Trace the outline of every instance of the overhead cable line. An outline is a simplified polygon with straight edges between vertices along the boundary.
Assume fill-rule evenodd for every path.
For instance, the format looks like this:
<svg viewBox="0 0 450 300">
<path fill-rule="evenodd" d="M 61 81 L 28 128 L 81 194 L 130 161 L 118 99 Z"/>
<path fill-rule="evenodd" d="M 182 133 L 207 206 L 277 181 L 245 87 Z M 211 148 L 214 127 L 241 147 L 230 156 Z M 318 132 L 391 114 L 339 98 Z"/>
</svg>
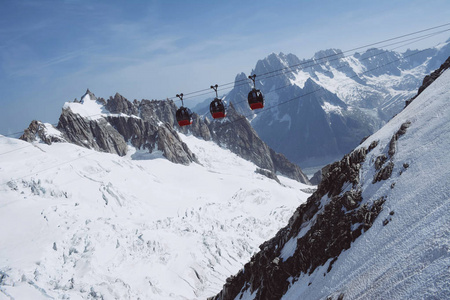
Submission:
<svg viewBox="0 0 450 300">
<path fill-rule="evenodd" d="M 18 178 L 9 180 L 0 184 L 6 184 L 11 181 L 19 180 L 34 174 L 38 174 L 49 170 L 59 166 L 64 165 L 77 160 L 93 154 L 97 153 L 94 149 L 93 152 L 85 155 L 71 160 L 66 162 L 61 163 L 51 167 L 46 168 L 42 170 L 34 172 L 28 175 L 22 176 Z M 280 106 L 313 94 L 322 90 L 326 90 L 326 87 L 321 87 L 315 90 L 314 90 L 307 93 L 273 105 L 268 107 L 263 111 L 269 110 L 278 106 Z M 386 66 L 399 61 L 404 58 L 412 57 L 419 54 L 429 49 L 424 49 L 406 56 L 389 62 L 383 65 L 378 66 L 369 70 L 367 70 L 359 74 L 371 72 L 375 70 Z M 234 120 L 229 122 L 225 122 L 217 127 L 222 128 L 220 127 L 227 126 L 234 123 L 242 120 L 247 119 L 247 117 L 253 116 L 253 114 L 244 115 Z M 353 78 L 359 75 L 358 74 L 348 77 Z"/>
<path fill-rule="evenodd" d="M 450 31 L 450 29 L 446 29 L 438 32 L 429 34 L 422 36 L 413 38 L 403 41 L 392 43 L 388 45 L 385 45 L 386 47 L 403 43 L 408 42 L 397 47 L 387 50 L 382 50 L 382 51 L 362 59 L 359 61 L 364 61 L 371 58 L 381 55 L 394 50 L 398 48 L 403 47 L 408 45 L 434 36 L 440 34 L 444 32 Z M 316 66 L 323 64 L 324 62 L 320 61 L 316 61 L 316 62 L 305 67 L 294 70 L 289 70 L 281 72 L 283 73 L 273 74 L 259 79 L 260 81 L 263 80 L 274 77 L 279 76 L 290 73 L 295 71 L 299 71 Z M 227 90 L 242 86 L 249 85 L 248 80 L 241 80 L 235 82 L 246 81 L 239 84 L 235 84 L 235 86 L 226 88 L 222 88 L 222 90 Z M 330 62 L 338 60 L 345 58 L 351 57 L 354 55 L 346 55 L 348 56 L 339 57 L 326 61 Z M 286 86 L 269 91 L 264 93 L 268 94 L 281 89 L 285 87 L 292 86 L 292 84 L 285 85 Z M 209 91 L 208 93 L 203 93 L 195 97 L 203 96 L 211 93 Z M 335 69 L 339 69 L 345 67 L 346 65 L 341 66 Z M 272 73 L 271 71 L 267 73 Z"/>
<path fill-rule="evenodd" d="M 325 59 L 343 54 L 344 53 L 352 52 L 358 50 L 365 48 L 371 47 L 377 45 L 383 44 L 383 43 L 399 39 L 417 34 L 443 27 L 450 26 L 450 23 L 446 23 L 441 25 L 428 28 L 399 36 L 394 37 L 377 42 L 353 48 L 342 52 L 329 55 L 319 58 L 321 59 Z M 307 60 L 298 64 L 291 65 L 280 69 L 260 74 L 257 74 L 258 77 L 282 70 L 296 67 L 314 61 L 314 58 Z M 208 91 L 208 89 L 201 89 L 201 90 L 185 93 L 185 97 L 186 96 L 203 92 Z M 226 83 L 218 85 L 222 87 L 233 84 L 240 81 L 234 81 Z M 174 100 L 175 96 L 174 98 L 168 97 L 167 99 Z M 243 79 L 243 81 L 248 79 Z"/>
<path fill-rule="evenodd" d="M 450 23 L 449 23 L 433 27 L 396 37 L 358 47 L 339 53 L 337 53 L 322 57 L 318 59 L 310 59 L 298 64 L 287 66 L 283 68 L 264 73 L 257 75 L 262 80 L 286 74 L 291 72 L 303 70 L 303 69 L 313 67 L 325 63 L 322 60 L 333 57 L 337 58 L 330 60 L 326 60 L 329 62 L 353 56 L 351 55 L 342 57 L 335 57 L 342 54 L 367 47 L 368 47 L 405 37 L 439 28 L 450 25 Z M 387 47 L 398 44 L 402 44 L 402 45 L 373 55 L 361 60 L 363 60 L 380 55 L 393 50 L 422 40 L 442 33 L 450 31 L 450 29 L 447 29 L 431 33 L 417 37 L 395 42 L 384 46 Z M 247 78 L 221 85 L 221 90 L 229 90 L 233 88 L 249 84 Z M 197 93 L 201 91 L 209 91 L 196 96 L 186 97 L 189 98 L 194 98 L 210 94 L 211 92 L 209 88 L 195 92 L 185 94 L 186 95 Z M 24 130 L 14 133 L 3 135 L 3 137 L 9 137 L 23 134 Z M 229 87 L 223 88 L 223 85 L 229 85 L 234 83 L 234 87 Z M 284 87 L 282 87 L 266 93 L 271 93 Z M 103 114 L 97 114 L 87 117 L 93 117 Z M 177 99 L 166 98 L 175 102 Z M 308 65 L 302 68 L 298 68 L 303 65 Z M 412 42 L 405 44 L 402 43 L 412 41 Z M 272 74 L 277 72 L 282 72 L 278 74 Z M 286 87 L 291 86 L 291 84 L 284 86 Z M 58 123 L 50 125 L 56 126 Z M 307 64 L 311 62 L 315 62 L 312 64 Z M 166 100 L 158 100 L 162 102 Z M 294 70 L 291 68 L 297 68 Z M 109 112 L 114 113 L 118 112 Z M 287 72 L 283 71 L 287 70 Z"/>
<path fill-rule="evenodd" d="M 399 44 L 403 44 L 393 48 L 389 50 L 385 50 L 360 60 L 366 60 L 377 56 L 393 50 L 425 39 L 445 32 L 450 31 L 450 29 L 447 29 L 432 33 L 431 33 L 417 37 L 411 38 L 407 40 L 400 41 L 386 45 L 384 46 L 390 46 Z M 295 70 L 288 70 L 288 72 L 284 72 L 279 74 L 272 74 L 261 79 L 266 79 L 285 74 L 290 72 L 303 70 L 303 68 Z M 243 80 L 237 81 L 235 82 L 244 82 L 233 86 L 235 87 L 224 88 L 221 90 L 226 90 L 245 85 L 249 84 L 247 79 Z M 266 93 L 269 94 L 287 87 L 292 86 L 292 84 L 288 84 L 268 92 Z M 6 137 L 16 135 L 23 134 L 25 130 L 14 133 L 1 136 Z M 320 65 L 324 62 L 316 61 L 314 64 L 311 64 L 304 68 L 308 68 L 315 66 Z M 328 61 L 333 61 L 338 60 L 344 58 L 351 57 L 352 55 L 342 57 L 338 57 Z M 86 117 L 89 118 L 104 115 L 100 113 Z M 120 111 L 115 112 L 110 110 L 111 115 L 117 113 L 122 114 L 122 112 Z M 286 67 L 275 71 L 280 71 L 288 69 L 291 69 L 291 67 Z M 337 56 L 337 54 L 327 56 L 330 57 Z M 0 155 L 10 153 L 8 152 L 0 153 Z M 345 65 L 335 68 L 340 69 L 341 67 L 345 67 Z M 239 104 L 247 101 L 245 101 L 234 103 Z M 382 43 L 381 42 L 370 44 L 371 45 Z M 56 126 L 59 124 L 57 123 L 50 125 Z M 210 92 L 202 94 L 202 95 L 206 95 L 210 93 Z M 427 31 L 429 29 L 426 29 L 419 32 Z M 402 37 L 407 36 L 413 34 L 403 35 Z M 275 72 L 268 72 L 265 74 L 273 73 Z M 403 45 L 404 42 L 409 42 Z M 388 40 L 395 40 L 393 38 Z M 362 47 L 360 47 L 353 49 L 358 49 Z M 351 51 L 350 49 L 345 52 Z M 165 101 L 164 99 L 159 101 Z M 441 27 L 446 25 L 441 25 Z M 324 57 L 320 59 L 327 58 Z"/>
<path fill-rule="evenodd" d="M 258 111 L 257 115 L 271 109 L 291 102 L 299 99 L 313 94 L 322 90 L 326 90 L 325 86 L 319 88 L 301 95 L 282 102 L 278 102 L 278 103 L 271 106 L 267 107 L 262 111 Z M 417 52 L 398 59 L 392 61 L 380 66 L 378 66 L 369 70 L 367 70 L 359 74 L 361 74 L 368 73 L 391 64 L 399 61 L 403 58 L 413 57 L 411 56 L 417 55 L 427 50 L 428 49 L 424 49 Z M 218 126 L 220 128 L 224 126 L 230 125 L 231 123 L 239 121 L 243 119 L 247 119 L 247 118 L 252 116 L 255 114 L 246 114 L 248 115 L 243 115 L 237 119 L 232 121 L 233 122 L 224 123 Z M 349 77 L 349 78 L 353 78 L 359 76 L 358 74 L 354 75 Z M 342 85 L 345 86 L 347 85 Z"/>
</svg>

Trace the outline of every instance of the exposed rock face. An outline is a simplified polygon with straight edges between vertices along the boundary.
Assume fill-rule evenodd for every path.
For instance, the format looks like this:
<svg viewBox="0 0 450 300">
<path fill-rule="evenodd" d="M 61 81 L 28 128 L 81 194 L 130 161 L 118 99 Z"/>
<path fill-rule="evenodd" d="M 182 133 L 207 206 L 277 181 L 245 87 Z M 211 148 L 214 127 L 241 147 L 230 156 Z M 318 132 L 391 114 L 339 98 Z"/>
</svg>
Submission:
<svg viewBox="0 0 450 300">
<path fill-rule="evenodd" d="M 173 162 L 187 165 L 197 161 L 196 157 L 182 141 L 173 126 L 176 107 L 172 101 L 150 101 L 146 100 L 130 102 L 118 93 L 106 102 L 102 99 L 98 101 L 94 94 L 88 90 L 82 97 L 82 101 L 96 101 L 99 105 L 103 105 L 109 112 L 105 111 L 105 116 L 94 119 L 88 118 L 73 112 L 70 106 L 65 107 L 61 114 L 58 125 L 59 135 L 49 134 L 46 125 L 38 121 L 32 121 L 29 127 L 20 138 L 29 142 L 39 139 L 48 144 L 55 142 L 69 142 L 81 146 L 99 151 L 113 153 L 123 157 L 127 152 L 129 143 L 138 149 L 145 149 L 149 151 L 160 150 L 166 158 Z M 207 134 L 204 130 L 205 124 L 198 125 L 199 132 L 207 138 Z M 83 105 L 78 102 L 74 102 L 78 105 Z"/>
<path fill-rule="evenodd" d="M 316 192 L 303 204 L 296 211 L 289 221 L 288 225 L 279 231 L 274 238 L 264 243 L 260 247 L 261 251 L 253 256 L 250 262 L 236 275 L 229 278 L 220 293 L 211 299 L 217 300 L 238 299 L 245 293 L 252 294 L 253 299 L 279 299 L 285 294 L 291 284 L 304 275 L 312 274 L 320 266 L 325 266 L 328 273 L 332 268 L 334 263 L 343 251 L 350 248 L 353 241 L 370 228 L 383 208 L 386 197 L 382 196 L 377 199 L 363 199 L 362 185 L 358 182 L 361 175 L 361 166 L 366 159 L 367 153 L 378 147 L 379 141 L 373 141 L 368 148 L 359 147 L 341 160 L 322 168 L 322 179 Z M 374 177 L 371 184 L 389 179 L 394 169 L 394 157 L 398 150 L 398 141 L 407 131 L 412 123 L 406 120 L 393 135 L 387 147 L 383 147 L 382 152 L 379 156 L 367 163 L 373 168 Z M 410 165 L 405 162 L 399 172 L 400 176 Z M 389 216 L 381 223 L 385 226 L 392 220 Z M 344 299 L 346 294 L 340 293 L 337 299 Z M 395 182 L 391 182 L 391 189 L 395 187 Z M 333 296 L 326 299 L 335 299 Z M 395 213 L 391 211 L 390 216 Z"/>
<path fill-rule="evenodd" d="M 366 157 L 368 149 L 360 148 L 343 157 L 343 159 L 328 166 L 327 171 L 318 187 L 317 191 L 308 199 L 307 203 L 301 205 L 296 211 L 285 228 L 281 229 L 274 238 L 264 243 L 260 247 L 261 251 L 252 257 L 251 261 L 236 275 L 228 279 L 222 291 L 216 296 L 210 299 L 234 299 L 245 292 L 255 293 L 254 299 L 280 299 L 288 289 L 291 280 L 295 280 L 302 274 L 312 274 L 316 268 L 329 262 L 328 273 L 342 251 L 350 248 L 352 242 L 371 227 L 374 221 L 380 212 L 385 201 L 383 197 L 366 204 L 362 204 L 363 199 L 359 183 L 359 176 L 360 168 Z M 285 248 L 294 247 L 293 252 Z M 376 146 L 372 145 L 368 148 L 372 149 Z"/>
<path fill-rule="evenodd" d="M 322 178 L 322 170 L 318 170 L 318 171 L 314 173 L 315 174 L 311 177 L 310 181 L 313 185 L 317 185 L 321 182 Z"/>
<path fill-rule="evenodd" d="M 383 154 L 377 157 L 375 161 L 375 168 L 378 172 L 375 175 L 372 182 L 375 183 L 379 181 L 386 180 L 391 177 L 394 166 L 393 157 L 396 152 L 397 142 L 400 137 L 405 134 L 407 129 L 411 124 L 410 120 L 402 124 L 400 128 L 392 137 L 390 141 L 387 156 Z M 388 158 L 390 159 L 388 162 Z"/>
<path fill-rule="evenodd" d="M 177 124 L 175 117 L 175 113 L 177 108 L 172 100 L 161 101 L 151 100 L 145 100 L 145 99 L 138 103 L 140 113 L 140 117 L 144 120 L 151 122 L 158 123 L 158 122 L 167 123 L 174 126 Z"/>
<path fill-rule="evenodd" d="M 193 161 L 197 162 L 195 155 L 190 151 L 188 147 L 181 139 L 172 127 L 167 124 L 163 126 L 158 127 L 157 138 L 158 150 L 162 151 L 165 157 L 169 160 L 173 162 L 182 164 L 187 165 Z"/>
<path fill-rule="evenodd" d="M 139 116 L 139 111 L 137 106 L 129 101 L 117 92 L 114 97 L 110 97 L 105 106 L 108 111 L 114 114 L 125 113 L 123 114 Z"/>
<path fill-rule="evenodd" d="M 246 119 L 235 111 L 231 105 L 227 112 L 227 118 L 217 122 L 212 122 L 210 126 L 210 130 L 212 133 L 213 139 L 216 143 L 229 149 L 240 156 L 255 163 L 259 167 L 273 171 L 274 169 L 274 164 L 270 156 L 270 152 L 269 148 L 258 136 Z"/>
<path fill-rule="evenodd" d="M 29 142 L 33 142 L 37 140 L 38 139 L 42 140 L 43 142 L 49 145 L 55 142 L 65 142 L 65 141 L 62 137 L 55 135 L 51 135 L 47 133 L 47 128 L 43 123 L 39 121 L 33 120 L 30 124 L 28 128 L 24 130 L 24 132 L 20 139 Z"/>
<path fill-rule="evenodd" d="M 94 101 L 98 99 L 97 98 L 88 88 L 86 92 L 81 98 L 80 97 L 81 101 L 84 101 L 84 99 L 87 99 L 86 96 L 89 96 L 89 99 Z"/>
<path fill-rule="evenodd" d="M 88 120 L 74 113 L 69 109 L 64 109 L 60 117 L 57 128 L 63 133 L 66 138 L 66 140 L 77 145 L 101 151 L 118 154 L 120 156 L 127 154 L 127 145 L 125 140 L 122 135 L 120 135 L 108 121 L 102 118 L 95 120 Z"/>
<path fill-rule="evenodd" d="M 274 171 L 282 174 L 292 179 L 305 183 L 310 184 L 310 183 L 307 177 L 303 172 L 297 165 L 290 162 L 284 155 L 280 153 L 276 153 L 273 149 L 270 149 L 271 157 L 273 161 L 275 170 Z"/>
<path fill-rule="evenodd" d="M 406 101 L 405 106 L 406 107 L 407 106 L 419 95 L 430 85 L 447 69 L 450 68 L 450 57 L 448 57 L 446 61 L 436 70 L 429 75 L 425 76 L 425 77 L 422 84 L 419 88 L 418 92 L 414 97 L 409 100 Z"/>
<path fill-rule="evenodd" d="M 146 100 L 130 102 L 124 97 L 117 93 L 106 102 L 102 99 L 96 100 L 95 95 L 88 90 L 81 99 L 93 101 L 102 107 L 104 115 L 95 119 L 84 117 L 72 111 L 70 105 L 63 109 L 57 128 L 62 136 L 61 140 L 51 139 L 47 137 L 41 138 L 44 142 L 65 141 L 96 150 L 117 154 L 121 156 L 126 155 L 129 143 L 137 149 L 152 151 L 160 150 L 166 158 L 173 162 L 187 165 L 198 160 L 178 135 L 177 131 L 186 134 L 190 134 L 207 141 L 212 140 L 243 158 L 252 161 L 259 167 L 266 170 L 275 176 L 277 172 L 295 180 L 309 184 L 308 179 L 298 166 L 291 163 L 281 154 L 277 153 L 268 147 L 258 136 L 245 117 L 239 115 L 231 106 L 227 113 L 227 118 L 210 122 L 207 118 L 203 119 L 198 115 L 194 113 L 192 126 L 179 127 L 175 117 L 177 108 L 173 101 L 169 100 L 163 101 Z M 38 123 L 32 123 L 28 131 L 33 133 L 24 134 L 23 139 L 31 141 L 37 131 Z M 78 102 L 73 105 L 83 105 Z"/>
<path fill-rule="evenodd" d="M 379 141 L 373 141 L 367 149 L 362 147 L 345 156 L 342 160 L 327 166 L 322 169 L 323 176 L 316 192 L 308 199 L 307 203 L 300 206 L 291 218 L 288 225 L 279 231 L 275 237 L 260 246 L 261 251 L 254 256 L 237 275 L 228 279 L 222 291 L 211 299 L 232 299 L 239 298 L 244 292 L 255 293 L 253 299 L 280 299 L 286 292 L 290 284 L 303 274 L 312 274 L 317 267 L 328 262 L 328 273 L 342 251 L 349 248 L 352 242 L 365 231 L 369 229 L 379 214 L 385 201 L 385 197 L 363 204 L 362 192 L 359 184 L 360 168 L 368 153 L 378 146 Z M 375 171 L 372 184 L 388 179 L 392 174 L 394 167 L 394 157 L 398 149 L 398 141 L 407 131 L 412 123 L 406 120 L 393 135 L 388 145 L 384 150 L 371 164 Z M 450 57 L 443 66 L 423 82 L 434 81 L 437 74 L 441 74 L 450 65 Z M 295 242 L 295 251 L 284 250 L 287 244 Z M 404 162 L 403 167 L 399 174 L 409 168 L 409 164 Z M 389 217 L 382 222 L 385 227 L 390 221 Z M 344 299 L 345 295 L 341 293 L 337 299 Z M 396 185 L 392 182 L 391 189 Z M 395 212 L 391 211 L 390 216 Z"/>
<path fill-rule="evenodd" d="M 212 138 L 216 143 L 229 149 L 236 154 L 254 163 L 259 167 L 276 173 L 278 172 L 288 177 L 301 182 L 309 184 L 309 181 L 307 177 L 298 166 L 288 161 L 284 155 L 277 153 L 261 140 L 256 132 L 244 116 L 238 114 L 231 104 L 227 112 L 227 118 L 220 121 L 211 122 L 209 126 Z"/>
</svg>

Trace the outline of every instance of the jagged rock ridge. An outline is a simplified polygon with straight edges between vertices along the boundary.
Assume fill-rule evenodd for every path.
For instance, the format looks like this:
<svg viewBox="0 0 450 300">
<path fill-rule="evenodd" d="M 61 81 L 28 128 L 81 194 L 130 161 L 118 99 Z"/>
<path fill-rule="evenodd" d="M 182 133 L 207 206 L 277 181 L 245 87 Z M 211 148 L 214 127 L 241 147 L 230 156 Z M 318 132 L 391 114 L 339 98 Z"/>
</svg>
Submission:
<svg viewBox="0 0 450 300">
<path fill-rule="evenodd" d="M 412 249 L 423 242 L 410 237 L 392 243 L 382 255 L 394 250 L 397 255 L 407 249 L 409 257 L 402 259 L 409 269 L 403 270 L 397 266 L 397 258 L 385 259 L 396 269 L 369 263 L 361 273 L 356 270 L 363 259 L 374 255 L 385 243 L 389 243 L 407 228 L 412 227 L 411 231 L 416 231 L 420 222 L 422 235 L 428 236 L 429 221 L 424 210 L 438 211 L 444 215 L 448 202 L 444 190 L 440 189 L 443 178 L 428 176 L 433 186 L 441 191 L 425 199 L 428 195 L 428 185 L 420 183 L 420 187 L 410 186 L 411 179 L 417 184 L 420 178 L 432 170 L 440 169 L 439 173 L 448 179 L 448 166 L 439 168 L 435 165 L 437 157 L 447 163 L 448 155 L 442 154 L 442 148 L 433 152 L 436 157 L 419 162 L 417 158 L 429 156 L 416 148 L 435 146 L 436 137 L 448 137 L 448 130 L 441 118 L 435 116 L 437 111 L 447 110 L 448 90 L 447 82 L 450 74 L 446 72 L 446 79 L 439 81 L 438 91 L 429 93 L 413 108 L 396 117 L 381 130 L 341 160 L 322 169 L 323 175 L 317 191 L 294 213 L 287 226 L 279 231 L 274 238 L 262 244 L 259 253 L 255 254 L 239 273 L 229 278 L 220 293 L 210 299 L 281 299 L 284 295 L 288 299 L 297 299 L 306 295 L 333 300 L 346 298 L 346 291 L 352 294 L 352 298 L 364 298 L 365 294 L 373 295 L 388 286 L 386 279 L 376 283 L 377 288 L 372 290 L 372 281 L 361 288 L 354 286 L 362 282 L 354 276 L 373 274 L 375 268 L 382 268 L 384 272 L 377 272 L 367 280 L 377 280 L 383 276 L 396 280 L 385 295 L 402 295 L 399 290 L 406 295 L 417 295 L 415 289 L 428 284 L 420 278 L 421 270 L 415 275 L 410 271 L 431 263 L 426 258 L 416 261 L 409 260 L 429 255 L 426 249 L 419 253 Z M 383 231 L 381 226 L 387 226 L 398 213 L 390 208 L 394 206 L 405 209 L 402 216 L 409 220 L 395 226 L 396 235 L 389 231 Z M 355 251 L 351 252 L 352 243 L 364 233 L 366 240 L 357 243 L 357 249 L 368 249 L 349 271 L 344 265 L 353 260 L 352 255 L 358 255 Z M 447 236 L 434 248 L 448 248 L 448 230 L 440 228 L 427 242 L 438 243 L 432 240 L 441 235 Z M 430 282 L 448 282 L 448 275 L 441 277 L 442 268 L 447 269 L 448 264 L 440 264 L 440 270 L 429 277 Z M 421 288 L 429 295 L 448 293 L 448 288 L 437 286 Z M 377 231 L 371 235 L 371 227 L 385 208 L 385 219 L 377 224 Z M 448 258 L 448 251 L 436 254 L 436 265 Z M 410 163 L 418 164 L 415 173 L 407 173 L 408 180 L 402 181 L 405 172 L 410 169 Z M 418 202 L 442 203 L 438 207 L 434 204 L 424 204 L 416 215 L 415 208 Z M 386 237 L 373 242 L 367 236 L 373 237 L 382 232 Z M 337 263 L 341 268 L 330 277 L 326 276 Z M 329 294 L 325 294 L 320 286 L 329 284 L 336 289 L 325 289 Z M 339 274 L 347 276 L 345 282 L 335 277 Z M 398 180 L 402 185 L 402 189 L 396 192 Z M 343 251 L 348 249 L 345 258 L 341 259 Z M 410 276 L 415 277 L 415 282 L 406 279 Z M 448 218 L 443 218 L 442 223 L 448 224 Z M 408 242 L 415 246 L 405 249 Z M 434 103 L 429 104 L 435 97 L 440 98 Z M 426 168 L 425 174 L 419 172 Z M 430 138 L 437 131 L 437 136 Z M 433 119 L 433 124 L 427 127 Z M 397 200 L 391 201 L 391 196 Z"/>
<path fill-rule="evenodd" d="M 260 139 L 247 120 L 241 116 L 231 106 L 228 112 L 228 117 L 221 121 L 210 122 L 207 118 L 202 120 L 197 114 L 193 114 L 193 125 L 185 127 L 179 127 L 175 119 L 176 106 L 173 101 L 135 100 L 131 102 L 121 95 L 117 93 L 106 101 L 101 98 L 97 99 L 93 93 L 88 90 L 82 98 L 84 103 L 69 103 L 63 108 L 57 128 L 61 133 L 61 138 L 52 140 L 37 132 L 34 122 L 21 138 L 28 141 L 34 141 L 39 134 L 41 140 L 47 143 L 67 141 L 81 146 L 122 156 L 126 155 L 129 145 L 141 150 L 146 150 L 151 153 L 156 150 L 161 151 L 164 156 L 172 162 L 187 165 L 193 162 L 197 162 L 195 155 L 181 139 L 177 131 L 186 134 L 191 134 L 207 141 L 212 140 L 242 157 L 253 162 L 259 167 L 275 174 L 279 173 L 303 183 L 309 183 L 308 179 L 298 166 L 291 163 L 281 154 L 277 153 L 271 149 Z M 87 104 L 102 110 L 92 116 L 87 116 L 77 111 Z"/>
<path fill-rule="evenodd" d="M 450 40 L 440 47 L 422 50 L 409 50 L 403 53 L 374 48 L 347 57 L 338 49 L 330 49 L 317 52 L 311 59 L 299 59 L 294 54 L 274 53 L 257 62 L 252 74 L 271 74 L 257 77 L 256 85 L 265 96 L 267 108 L 257 113 L 250 111 L 246 102 L 247 93 L 251 88 L 250 83 L 245 84 L 246 74 L 242 73 L 236 76 L 234 88 L 224 98 L 234 103 L 238 112 L 252 119 L 252 124 L 261 139 L 276 151 L 282 153 L 290 160 L 304 168 L 309 167 L 316 169 L 336 160 L 356 147 L 362 138 L 375 132 L 403 108 L 405 102 L 415 94 L 424 76 L 438 67 L 450 54 Z M 198 107 L 198 112 L 203 112 L 202 108 Z"/>
<path fill-rule="evenodd" d="M 311 274 L 318 267 L 330 261 L 328 269 L 332 269 L 332 264 L 342 252 L 350 247 L 352 242 L 371 227 L 374 221 L 382 209 L 385 199 L 382 198 L 363 204 L 359 182 L 359 172 L 368 152 L 377 146 L 376 141 L 368 149 L 362 148 L 354 151 L 329 167 L 329 171 L 318 187 L 317 191 L 308 199 L 307 203 L 300 206 L 291 218 L 288 225 L 279 231 L 275 237 L 260 246 L 261 251 L 254 256 L 237 275 L 228 279 L 221 293 L 211 299 L 219 300 L 234 299 L 248 290 L 252 294 L 256 292 L 255 299 L 280 299 L 291 283 L 289 278 L 297 278 L 302 274 Z M 351 185 L 351 189 L 343 193 L 344 185 Z M 290 255 L 286 254 L 291 246 L 294 250 Z"/>
</svg>

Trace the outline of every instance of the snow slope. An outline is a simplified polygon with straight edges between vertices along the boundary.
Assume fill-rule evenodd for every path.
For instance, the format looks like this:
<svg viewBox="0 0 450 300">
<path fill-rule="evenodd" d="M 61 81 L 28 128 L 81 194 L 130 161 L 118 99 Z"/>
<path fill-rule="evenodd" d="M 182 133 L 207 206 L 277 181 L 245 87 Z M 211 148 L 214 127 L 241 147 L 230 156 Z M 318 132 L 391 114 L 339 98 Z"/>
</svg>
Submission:
<svg viewBox="0 0 450 300">
<path fill-rule="evenodd" d="M 0 299 L 204 299 L 217 293 L 227 278 L 238 271 L 258 249 L 259 245 L 286 224 L 296 207 L 305 201 L 308 195 L 300 190 L 310 187 L 280 176 L 282 185 L 254 172 L 257 166 L 212 143 L 180 134 L 202 165 L 194 164 L 187 166 L 173 164 L 157 153 L 150 154 L 130 149 L 127 158 L 98 152 L 66 143 L 55 143 L 51 146 L 41 143 L 32 144 L 0 136 L 0 276 Z"/>
<path fill-rule="evenodd" d="M 384 208 L 371 228 L 354 242 L 349 249 L 341 254 L 328 274 L 327 264 L 309 275 L 302 275 L 290 288 L 282 299 L 337 299 L 342 293 L 345 299 L 450 299 L 450 152 L 450 73 L 448 69 L 404 110 L 377 132 L 366 140 L 360 147 L 367 147 L 374 141 L 378 140 L 380 144 L 367 155 L 360 176 L 363 201 L 370 202 L 383 196 L 387 197 Z M 393 158 L 394 167 L 391 177 L 384 181 L 372 183 L 375 173 L 373 165 L 377 156 L 388 153 L 390 139 L 405 121 L 410 121 L 411 125 L 403 136 L 399 138 Z"/>
</svg>

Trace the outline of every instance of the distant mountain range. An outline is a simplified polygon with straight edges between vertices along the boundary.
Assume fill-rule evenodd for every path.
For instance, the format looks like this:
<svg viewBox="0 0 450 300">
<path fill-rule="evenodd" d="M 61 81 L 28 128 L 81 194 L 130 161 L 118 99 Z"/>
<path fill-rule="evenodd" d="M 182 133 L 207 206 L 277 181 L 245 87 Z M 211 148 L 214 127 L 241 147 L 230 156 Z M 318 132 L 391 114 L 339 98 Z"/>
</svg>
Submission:
<svg viewBox="0 0 450 300">
<path fill-rule="evenodd" d="M 424 76 L 440 66 L 450 54 L 450 40 L 438 47 L 422 50 L 408 50 L 404 53 L 374 48 L 346 57 L 341 50 L 331 49 L 317 52 L 312 59 L 302 60 L 292 54 L 272 54 L 257 62 L 255 69 L 250 73 L 258 75 L 256 86 L 264 93 L 266 101 L 265 108 L 260 111 L 251 111 L 246 102 L 248 92 L 251 88 L 250 81 L 246 82 L 247 74 L 241 73 L 236 76 L 234 88 L 223 98 L 232 103 L 238 112 L 248 117 L 261 139 L 276 151 L 284 154 L 287 158 L 305 168 L 322 166 L 332 162 L 341 157 L 360 143 L 362 139 L 381 127 L 404 107 L 406 101 L 414 95 L 421 84 Z M 207 114 L 206 103 L 193 108 L 200 114 Z"/>
<path fill-rule="evenodd" d="M 221 292 L 208 300 L 271 300 L 324 299 L 331 300 L 354 299 L 448 299 L 450 294 L 450 274 L 449 270 L 450 252 L 450 201 L 448 195 L 450 191 L 450 156 L 448 150 L 450 146 L 450 56 L 441 67 L 425 78 L 412 102 L 380 129 L 342 159 L 327 166 L 317 190 L 304 204 L 300 205 L 287 224 L 270 240 L 260 245 L 260 251 L 236 274 L 227 279 Z"/>
</svg>

